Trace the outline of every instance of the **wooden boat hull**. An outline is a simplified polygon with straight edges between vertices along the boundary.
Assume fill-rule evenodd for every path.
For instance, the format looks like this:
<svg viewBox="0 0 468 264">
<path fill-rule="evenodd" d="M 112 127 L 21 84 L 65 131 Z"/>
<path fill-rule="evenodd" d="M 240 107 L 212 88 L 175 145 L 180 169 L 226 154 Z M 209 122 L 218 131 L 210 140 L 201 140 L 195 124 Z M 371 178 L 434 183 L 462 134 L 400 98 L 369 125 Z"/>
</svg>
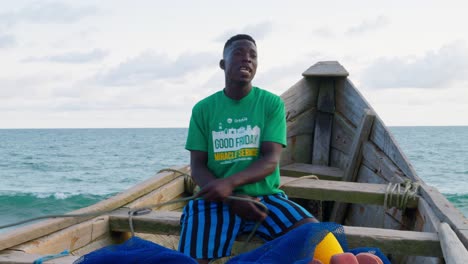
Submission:
<svg viewBox="0 0 468 264">
<path fill-rule="evenodd" d="M 461 213 L 434 188 L 428 186 L 420 179 L 384 124 L 347 77 L 347 72 L 338 62 L 320 62 L 305 71 L 302 78 L 282 95 L 286 106 L 288 130 L 288 146 L 283 152 L 281 159 L 282 188 L 288 195 L 311 210 L 323 221 L 335 221 L 344 225 L 350 247 L 378 247 L 392 258 L 393 263 L 442 263 L 444 259 L 453 263 L 468 263 L 468 223 Z M 53 260 L 47 263 L 71 263 L 82 255 L 107 245 L 120 243 L 129 238 L 128 210 L 169 201 L 190 195 L 194 188 L 188 182 L 189 166 L 179 166 L 163 172 L 109 199 L 72 213 L 89 213 L 107 211 L 103 216 L 53 219 L 22 227 L 0 235 L 0 263 L 30 263 L 40 256 L 70 250 L 73 256 Z M 180 209 L 184 206 L 184 202 L 158 208 L 149 214 L 133 217 L 133 226 L 138 235 L 167 247 L 176 248 L 178 242 Z M 394 189 L 389 192 L 388 183 L 396 185 L 408 181 L 419 185 L 418 192 L 410 196 L 408 191 Z M 402 208 L 396 208 L 392 202 L 405 199 L 407 203 L 399 203 Z M 316 175 L 319 179 L 299 178 L 308 175 Z M 260 245 L 256 240 L 251 247 Z"/>
</svg>

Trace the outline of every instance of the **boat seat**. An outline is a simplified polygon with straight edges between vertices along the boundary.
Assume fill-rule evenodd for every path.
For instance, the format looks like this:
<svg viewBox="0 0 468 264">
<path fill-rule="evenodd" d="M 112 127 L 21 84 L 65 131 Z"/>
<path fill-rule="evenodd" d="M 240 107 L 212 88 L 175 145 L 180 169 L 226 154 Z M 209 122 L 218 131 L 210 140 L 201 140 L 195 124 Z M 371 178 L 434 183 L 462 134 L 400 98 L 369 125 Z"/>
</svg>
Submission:
<svg viewBox="0 0 468 264">
<path fill-rule="evenodd" d="M 443 255 L 439 239 L 437 233 L 409 231 L 376 228 L 344 226 L 346 237 L 350 248 L 354 248 L 367 246 L 378 247 L 385 253 L 397 252 L 404 255 L 442 257 Z M 167 211 L 154 211 L 148 214 L 133 217 L 133 224 L 135 232 L 139 233 L 177 235 L 180 235 L 180 221 L 181 212 Z M 111 231 L 124 232 L 130 232 L 128 221 L 128 214 L 126 210 L 120 210 L 110 215 L 110 227 Z M 257 239 L 251 243 L 258 245 Z"/>
<path fill-rule="evenodd" d="M 326 166 L 322 165 L 318 165 L 303 163 L 295 163 L 287 165 L 280 167 L 280 174 L 283 176 L 299 177 L 309 175 L 316 175 L 319 179 L 324 180 L 341 181 L 343 177 L 344 173 L 341 169 L 334 167 Z"/>
</svg>

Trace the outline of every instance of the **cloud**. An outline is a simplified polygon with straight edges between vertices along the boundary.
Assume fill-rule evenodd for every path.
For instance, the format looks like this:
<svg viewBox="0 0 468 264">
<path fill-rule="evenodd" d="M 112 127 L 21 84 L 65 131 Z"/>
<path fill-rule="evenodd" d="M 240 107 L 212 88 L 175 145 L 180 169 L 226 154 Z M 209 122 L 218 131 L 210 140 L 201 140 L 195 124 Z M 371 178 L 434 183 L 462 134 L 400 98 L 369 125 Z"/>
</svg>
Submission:
<svg viewBox="0 0 468 264">
<path fill-rule="evenodd" d="M 87 52 L 70 52 L 66 53 L 47 56 L 39 57 L 30 57 L 23 60 L 23 62 L 46 62 L 65 63 L 69 63 L 76 64 L 102 60 L 103 58 L 107 56 L 107 52 L 103 50 L 97 49 Z"/>
<path fill-rule="evenodd" d="M 324 38 L 331 38 L 335 36 L 334 32 L 329 28 L 327 27 L 320 27 L 322 28 L 317 28 L 311 32 L 314 34 L 312 35 Z"/>
<path fill-rule="evenodd" d="M 73 23 L 78 21 L 87 16 L 89 16 L 97 13 L 97 8 L 88 6 L 86 7 L 75 7 L 67 5 L 62 2 L 58 2 L 36 1 L 24 7 L 12 12 L 0 13 L 0 25 L 4 24 L 8 26 L 23 22 L 40 23 Z"/>
<path fill-rule="evenodd" d="M 400 57 L 392 58 L 381 58 L 376 60 L 367 68 L 363 72 L 361 80 L 363 85 L 370 88 L 401 88 L 405 87 L 420 88 L 436 88 L 445 87 L 455 82 L 468 80 L 468 48 L 465 42 L 460 41 L 451 43 L 442 47 L 437 51 L 433 51 L 427 52 L 424 56 L 417 58 Z"/>
<path fill-rule="evenodd" d="M 195 72 L 210 67 L 216 67 L 218 64 L 218 56 L 213 53 L 202 52 L 200 53 L 189 53 L 183 54 L 174 60 L 171 60 L 166 54 L 155 54 L 151 52 L 144 52 L 138 56 L 130 59 L 120 64 L 114 68 L 106 72 L 96 75 L 94 78 L 97 83 L 104 85 L 114 86 L 131 85 L 138 85 L 150 81 L 176 78 L 180 79 L 190 73 Z"/>
<path fill-rule="evenodd" d="M 346 32 L 347 35 L 358 35 L 366 33 L 372 31 L 376 31 L 388 25 L 389 24 L 389 20 L 387 17 L 383 16 L 379 16 L 374 19 L 370 20 L 365 20 L 358 25 L 349 28 Z"/>
<path fill-rule="evenodd" d="M 15 38 L 11 35 L 4 35 L 0 34 L 0 48 L 7 48 L 12 46 L 16 43 Z"/>
<path fill-rule="evenodd" d="M 228 39 L 234 35 L 239 34 L 247 34 L 251 35 L 254 39 L 258 40 L 263 39 L 270 33 L 271 33 L 273 28 L 273 24 L 270 22 L 261 22 L 261 23 L 250 25 L 248 25 L 242 28 L 238 29 L 232 29 L 227 31 L 215 39 L 215 41 L 220 42 L 224 42 Z"/>
</svg>

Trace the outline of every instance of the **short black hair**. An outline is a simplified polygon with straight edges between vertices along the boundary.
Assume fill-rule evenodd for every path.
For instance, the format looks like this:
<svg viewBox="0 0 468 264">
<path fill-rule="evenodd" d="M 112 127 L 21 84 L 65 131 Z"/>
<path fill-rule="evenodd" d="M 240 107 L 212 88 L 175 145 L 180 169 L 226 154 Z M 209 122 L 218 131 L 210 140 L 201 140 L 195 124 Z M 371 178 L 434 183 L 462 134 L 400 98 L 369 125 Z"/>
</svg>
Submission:
<svg viewBox="0 0 468 264">
<path fill-rule="evenodd" d="M 256 43 L 255 41 L 250 35 L 244 34 L 237 34 L 228 39 L 225 44 L 223 50 L 223 55 L 225 51 L 233 42 L 234 42 L 238 40 L 246 40 L 251 41 L 256 47 Z"/>
</svg>

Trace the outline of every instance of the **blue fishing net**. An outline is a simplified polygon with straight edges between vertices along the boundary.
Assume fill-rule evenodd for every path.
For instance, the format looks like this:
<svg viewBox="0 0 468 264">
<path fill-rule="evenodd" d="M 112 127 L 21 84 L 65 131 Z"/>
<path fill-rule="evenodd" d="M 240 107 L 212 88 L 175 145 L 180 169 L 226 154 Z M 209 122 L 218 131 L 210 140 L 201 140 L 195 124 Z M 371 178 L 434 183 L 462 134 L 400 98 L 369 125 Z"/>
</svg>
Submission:
<svg viewBox="0 0 468 264">
<path fill-rule="evenodd" d="M 324 222 L 320 223 L 309 223 L 301 226 L 276 239 L 266 243 L 260 247 L 251 251 L 236 256 L 228 261 L 226 264 L 306 264 L 311 261 L 315 251 L 315 248 L 329 232 L 333 233 L 340 244 L 344 252 L 349 252 L 356 254 L 363 252 L 367 252 L 372 253 L 380 257 L 385 264 L 390 264 L 386 256 L 382 254 L 378 248 L 361 248 L 349 250 L 343 227 L 341 225 L 331 222 Z M 138 237 L 133 237 L 122 244 L 108 246 L 85 255 L 73 263 L 76 264 L 111 264 L 115 263 L 128 264 L 132 263 L 145 264 L 154 264 L 158 263 L 173 264 L 197 264 L 197 262 L 192 258 L 179 252 L 142 239 Z"/>
<path fill-rule="evenodd" d="M 113 264 L 117 263 L 122 264 L 153 264 L 157 263 L 174 264 L 198 264 L 194 259 L 179 252 L 159 245 L 149 241 L 147 241 L 138 237 L 132 237 L 132 238 L 123 243 L 124 244 L 108 246 L 85 255 L 74 262 L 74 264 Z"/>
<path fill-rule="evenodd" d="M 241 254 L 229 260 L 228 264 L 258 264 L 262 263 L 275 264 L 283 264 L 287 263 L 296 264 L 305 264 L 311 261 L 317 244 L 330 232 L 334 234 L 344 251 L 347 251 L 348 247 L 343 227 L 341 225 L 331 222 L 323 222 L 321 223 L 311 223 L 305 224 L 272 241 L 268 242 L 262 246 L 252 251 Z"/>
</svg>

